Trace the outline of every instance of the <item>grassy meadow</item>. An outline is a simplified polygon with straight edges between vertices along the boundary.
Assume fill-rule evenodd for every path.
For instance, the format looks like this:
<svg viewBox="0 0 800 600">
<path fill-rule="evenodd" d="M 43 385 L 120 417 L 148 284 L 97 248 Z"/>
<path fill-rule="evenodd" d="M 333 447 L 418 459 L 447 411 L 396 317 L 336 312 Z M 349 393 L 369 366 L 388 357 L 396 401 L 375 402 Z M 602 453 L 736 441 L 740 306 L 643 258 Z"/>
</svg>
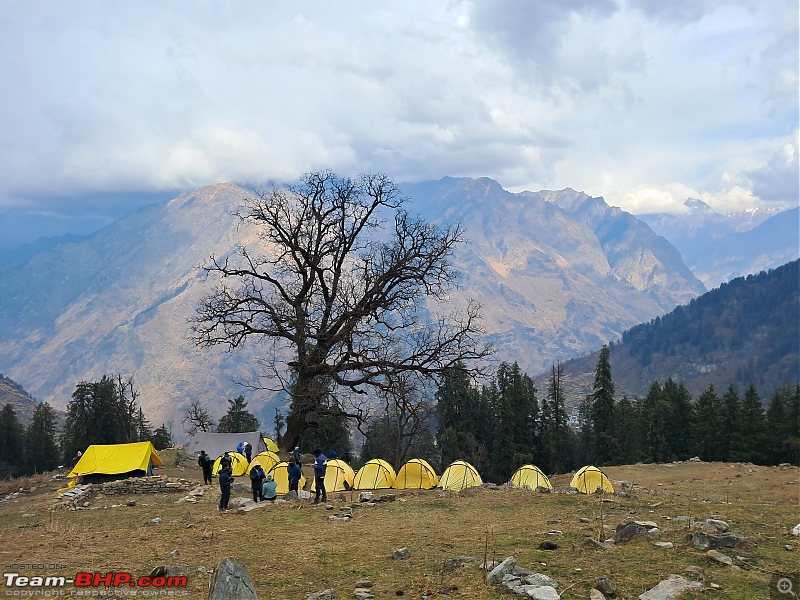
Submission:
<svg viewBox="0 0 800 600">
<path fill-rule="evenodd" d="M 260 598 L 305 599 L 309 593 L 336 587 L 338 598 L 351 598 L 356 581 L 372 580 L 375 598 L 500 598 L 513 596 L 499 586 L 486 585 L 484 572 L 475 566 L 444 568 L 446 559 L 462 556 L 499 561 L 513 554 L 520 565 L 556 579 L 562 599 L 587 598 L 596 578 L 605 575 L 617 584 L 616 598 L 635 598 L 672 573 L 699 580 L 683 570 L 690 566 L 702 567 L 703 598 L 747 599 L 770 598 L 770 582 L 774 573 L 798 572 L 800 541 L 788 533 L 800 520 L 799 468 L 689 462 L 676 464 L 622 466 L 605 469 L 610 479 L 627 481 L 634 485 L 631 497 L 600 497 L 560 493 L 542 494 L 527 490 L 474 488 L 455 494 L 432 491 L 398 494 L 395 500 L 365 507 L 355 505 L 356 493 L 330 494 L 332 512 L 308 502 L 272 504 L 250 512 L 217 512 L 218 486 L 207 486 L 197 505 L 178 501 L 185 494 L 168 494 L 104 497 L 93 495 L 86 510 L 50 511 L 58 484 L 44 477 L 27 483 L 36 489 L 0 503 L 0 552 L 6 568 L 17 563 L 45 564 L 60 568 L 27 573 L 73 576 L 77 571 L 128 571 L 135 576 L 146 575 L 157 565 L 203 567 L 189 574 L 188 598 L 205 599 L 212 570 L 226 555 L 246 565 Z M 678 541 L 690 531 L 681 514 L 697 520 L 719 515 L 730 523 L 732 533 L 757 539 L 757 544 L 746 549 L 723 549 L 739 566 L 735 568 L 710 561 L 701 552 Z M 636 540 L 604 550 L 587 548 L 585 538 L 607 539 L 621 520 L 655 520 L 661 529 L 659 538 Z M 156 472 L 203 481 L 198 468 L 168 466 Z M 345 506 L 355 506 L 351 522 L 329 520 Z M 411 558 L 393 561 L 392 552 L 406 546 Z M 653 541 L 672 541 L 675 549 L 658 549 Z M 556 550 L 538 549 L 545 539 L 559 544 Z M 569 475 L 555 477 L 554 485 L 568 484 Z M 1 490 L 10 491 L 15 482 L 6 482 Z M 157 516 L 163 520 L 159 525 L 147 524 Z M 235 490 L 231 497 L 250 495 Z M 165 452 L 165 464 L 175 461 Z"/>
</svg>

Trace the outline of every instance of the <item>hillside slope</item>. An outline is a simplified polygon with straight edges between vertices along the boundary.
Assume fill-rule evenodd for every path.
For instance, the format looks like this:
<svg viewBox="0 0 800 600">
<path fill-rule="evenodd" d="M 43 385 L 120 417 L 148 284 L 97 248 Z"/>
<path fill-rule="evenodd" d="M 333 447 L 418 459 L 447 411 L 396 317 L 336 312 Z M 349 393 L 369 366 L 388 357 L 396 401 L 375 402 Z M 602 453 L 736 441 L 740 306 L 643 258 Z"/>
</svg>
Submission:
<svg viewBox="0 0 800 600">
<path fill-rule="evenodd" d="M 632 328 L 624 333 L 620 343 L 611 344 L 612 373 L 617 396 L 644 396 L 654 379 L 662 383 L 670 377 L 684 384 L 694 396 L 713 384 L 720 390 L 732 383 L 743 388 L 751 383 L 755 384 L 765 402 L 780 385 L 797 383 L 800 379 L 800 263 L 796 260 L 779 268 L 746 277 L 737 278 L 676 309 L 668 314 Z M 574 403 L 591 392 L 598 352 L 564 363 L 565 385 Z M 542 375 L 536 378 L 543 386 L 548 376 Z"/>
</svg>

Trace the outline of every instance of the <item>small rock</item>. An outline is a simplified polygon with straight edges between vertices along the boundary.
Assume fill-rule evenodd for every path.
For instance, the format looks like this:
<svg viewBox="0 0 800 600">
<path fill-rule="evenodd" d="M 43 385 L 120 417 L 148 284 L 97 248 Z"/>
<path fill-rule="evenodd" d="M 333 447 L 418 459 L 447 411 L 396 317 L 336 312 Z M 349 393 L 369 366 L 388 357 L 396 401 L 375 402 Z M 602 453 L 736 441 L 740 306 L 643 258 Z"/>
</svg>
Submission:
<svg viewBox="0 0 800 600">
<path fill-rule="evenodd" d="M 791 551 L 793 550 L 793 546 L 789 544 L 786 544 L 784 547 L 786 551 Z"/>
<path fill-rule="evenodd" d="M 721 586 L 719 584 L 715 583 L 710 583 L 709 586 L 712 589 L 717 590 L 721 589 Z"/>
<path fill-rule="evenodd" d="M 526 590 L 528 597 L 534 600 L 559 600 L 559 594 L 553 587 L 547 586 L 541 586 Z"/>
<path fill-rule="evenodd" d="M 539 549 L 544 550 L 554 550 L 558 549 L 559 545 L 554 542 L 547 540 L 542 542 L 541 542 L 538 547 Z"/>
<path fill-rule="evenodd" d="M 657 547 L 664 549 L 673 549 L 674 547 L 673 543 L 671 542 L 656 542 L 653 544 Z"/>
<path fill-rule="evenodd" d="M 392 555 L 392 559 L 397 560 L 404 560 L 410 558 L 411 554 L 409 548 L 401 548 L 394 551 Z"/>
<path fill-rule="evenodd" d="M 592 538 L 586 538 L 582 544 L 583 548 L 596 549 L 609 549 L 614 546 L 605 542 L 600 542 Z"/>
<path fill-rule="evenodd" d="M 371 492 L 362 491 L 364 492 L 360 492 L 358 499 L 358 502 L 369 502 L 373 501 L 375 495 Z"/>
<path fill-rule="evenodd" d="M 355 587 L 356 588 L 361 588 L 363 589 L 372 588 L 374 583 L 369 580 L 363 580 L 356 582 Z"/>
<path fill-rule="evenodd" d="M 798 524 L 792 529 L 791 534 L 794 536 L 800 536 L 800 524 Z"/>
<path fill-rule="evenodd" d="M 702 567 L 693 565 L 685 568 L 684 572 L 692 575 L 700 579 L 704 579 L 704 572 Z"/>
<path fill-rule="evenodd" d="M 126 506 L 131 507 L 137 506 L 136 505 L 136 501 L 134 500 L 129 500 L 126 502 Z"/>
<path fill-rule="evenodd" d="M 152 519 L 147 522 L 149 524 L 155 525 L 163 523 L 162 522 L 162 518 L 158 517 Z"/>
<path fill-rule="evenodd" d="M 334 506 L 330 504 L 327 504 L 324 509 L 329 511 L 334 509 Z"/>
<path fill-rule="evenodd" d="M 698 582 L 691 582 L 678 575 L 673 574 L 667 579 L 662 581 L 654 587 L 639 596 L 639 600 L 672 600 L 681 597 L 685 592 L 692 591 L 702 591 L 702 585 Z"/>
<path fill-rule="evenodd" d="M 167 556 L 167 558 L 173 559 L 178 557 L 180 555 L 180 551 L 177 549 L 172 550 Z"/>
<path fill-rule="evenodd" d="M 607 577 L 598 577 L 595 582 L 595 586 L 600 592 L 606 596 L 614 596 L 616 592 L 616 586 L 614 582 Z"/>
<path fill-rule="evenodd" d="M 558 583 L 554 580 L 546 575 L 539 573 L 534 573 L 523 577 L 523 581 L 528 585 L 540 587 L 544 587 L 545 586 L 554 588 L 558 588 Z"/>
<path fill-rule="evenodd" d="M 369 600 L 375 597 L 369 590 L 365 589 L 355 589 L 353 593 L 353 597 L 357 600 Z"/>
<path fill-rule="evenodd" d="M 580 520 L 581 523 L 590 523 L 590 519 L 585 517 L 581 517 Z"/>
<path fill-rule="evenodd" d="M 335 588 L 328 589 L 317 592 L 310 594 L 306 597 L 306 600 L 332 600 L 336 598 L 336 592 Z"/>
<path fill-rule="evenodd" d="M 592 588 L 590 592 L 589 600 L 606 600 L 605 596 L 599 590 Z"/>
<path fill-rule="evenodd" d="M 705 556 L 715 561 L 732 567 L 734 563 L 732 558 L 713 549 L 705 552 Z"/>
</svg>

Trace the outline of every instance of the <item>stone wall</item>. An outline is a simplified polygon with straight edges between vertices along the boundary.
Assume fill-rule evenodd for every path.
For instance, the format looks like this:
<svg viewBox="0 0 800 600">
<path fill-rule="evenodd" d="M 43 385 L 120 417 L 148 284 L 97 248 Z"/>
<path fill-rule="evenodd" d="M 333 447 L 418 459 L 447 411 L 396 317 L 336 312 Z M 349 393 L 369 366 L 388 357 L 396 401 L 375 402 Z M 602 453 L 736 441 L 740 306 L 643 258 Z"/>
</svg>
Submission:
<svg viewBox="0 0 800 600">
<path fill-rule="evenodd" d="M 71 489 L 57 495 L 51 510 L 65 510 L 88 506 L 91 495 L 97 495 L 110 496 L 119 495 L 185 492 L 192 490 L 197 484 L 184 479 L 158 476 L 130 478 L 98 484 L 86 484 L 78 485 Z"/>
</svg>

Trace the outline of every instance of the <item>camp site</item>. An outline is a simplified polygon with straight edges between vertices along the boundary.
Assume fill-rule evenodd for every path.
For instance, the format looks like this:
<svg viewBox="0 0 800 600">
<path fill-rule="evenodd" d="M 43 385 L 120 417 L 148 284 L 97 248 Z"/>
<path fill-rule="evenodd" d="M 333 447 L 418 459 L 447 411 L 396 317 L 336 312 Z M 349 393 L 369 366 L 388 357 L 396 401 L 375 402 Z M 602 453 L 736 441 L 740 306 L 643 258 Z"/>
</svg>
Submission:
<svg viewBox="0 0 800 600">
<path fill-rule="evenodd" d="M 353 597 L 468 598 L 502 598 L 515 596 L 504 584 L 486 581 L 494 569 L 511 557 L 521 573 L 533 572 L 546 577 L 561 598 L 585 598 L 600 585 L 614 585 L 615 598 L 636 598 L 674 575 L 687 582 L 685 598 L 702 597 L 766 598 L 775 573 L 795 570 L 798 539 L 789 532 L 797 519 L 798 467 L 693 461 L 604 467 L 590 464 L 570 473 L 544 473 L 534 464 L 519 465 L 508 482 L 485 482 L 469 461 L 457 460 L 439 472 L 425 459 L 413 458 L 396 467 L 381 459 L 352 465 L 340 459 L 330 460 L 326 474 L 327 503 L 314 505 L 313 455 L 304 454 L 300 495 L 288 495 L 287 456 L 259 447 L 248 466 L 243 455 L 234 465 L 235 482 L 229 511 L 218 511 L 219 486 L 203 485 L 195 454 L 183 446 L 158 452 L 148 443 L 89 447 L 75 467 L 58 480 L 31 478 L 27 488 L 0 493 L 0 543 L 5 557 L 24 544 L 26 560 L 34 563 L 66 565 L 66 571 L 91 570 L 148 574 L 160 567 L 186 576 L 188 598 L 205 599 L 223 558 L 235 561 L 245 568 L 258 598 L 333 598 L 312 595 L 336 589 L 336 597 Z M 252 503 L 247 468 L 257 461 L 278 481 L 278 501 Z M 215 462 L 225 451 L 234 456 L 241 436 L 225 439 L 214 436 L 201 441 Z M 709 539 L 737 539 L 737 546 L 708 549 L 700 543 Z M 632 527 L 638 532 L 629 539 L 619 536 Z"/>
</svg>

